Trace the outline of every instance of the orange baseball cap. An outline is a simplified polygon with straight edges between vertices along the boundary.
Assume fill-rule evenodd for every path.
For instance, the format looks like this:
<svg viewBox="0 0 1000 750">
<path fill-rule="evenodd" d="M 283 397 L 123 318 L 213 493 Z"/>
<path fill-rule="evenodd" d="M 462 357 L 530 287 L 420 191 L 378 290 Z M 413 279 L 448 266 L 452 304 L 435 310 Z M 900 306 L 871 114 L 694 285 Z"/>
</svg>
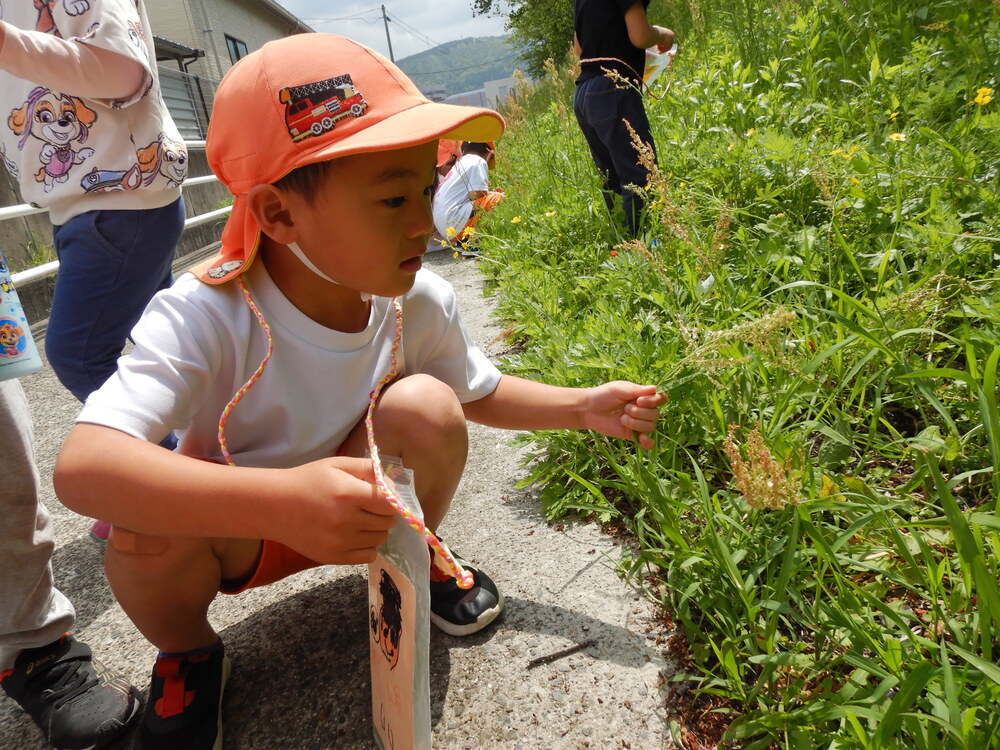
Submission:
<svg viewBox="0 0 1000 750">
<path fill-rule="evenodd" d="M 503 134 L 504 119 L 494 110 L 432 102 L 424 96 L 400 69 L 375 51 L 352 40 L 331 34 L 307 33 L 272 41 L 237 62 L 218 85 L 206 141 L 206 155 L 211 169 L 236 198 L 222 235 L 220 253 L 190 270 L 204 282 L 218 285 L 237 277 L 254 261 L 262 234 L 247 207 L 246 194 L 254 185 L 274 183 L 298 167 L 353 154 L 399 149 L 441 139 L 491 141 Z"/>
</svg>

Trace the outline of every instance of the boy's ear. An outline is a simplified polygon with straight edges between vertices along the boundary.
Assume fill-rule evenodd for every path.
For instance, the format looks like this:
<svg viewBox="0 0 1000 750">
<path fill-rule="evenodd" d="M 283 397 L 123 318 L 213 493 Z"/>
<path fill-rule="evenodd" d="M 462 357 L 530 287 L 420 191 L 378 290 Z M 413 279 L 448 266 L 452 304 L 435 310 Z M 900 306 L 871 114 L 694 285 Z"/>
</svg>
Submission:
<svg viewBox="0 0 1000 750">
<path fill-rule="evenodd" d="M 247 208 L 264 234 L 276 241 L 285 244 L 295 240 L 296 230 L 292 195 L 271 184 L 263 184 L 252 187 L 247 195 Z"/>
</svg>

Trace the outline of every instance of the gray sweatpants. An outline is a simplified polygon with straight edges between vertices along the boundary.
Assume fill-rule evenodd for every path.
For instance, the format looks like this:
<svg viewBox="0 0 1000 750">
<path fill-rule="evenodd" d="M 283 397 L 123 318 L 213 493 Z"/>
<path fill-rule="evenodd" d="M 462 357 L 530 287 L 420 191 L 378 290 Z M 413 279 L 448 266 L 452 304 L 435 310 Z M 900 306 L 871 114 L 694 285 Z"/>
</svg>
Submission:
<svg viewBox="0 0 1000 750">
<path fill-rule="evenodd" d="M 54 544 L 49 514 L 39 498 L 39 477 L 34 461 L 32 420 L 23 390 L 18 380 L 0 381 L 0 437 L 3 447 L 0 453 L 3 466 L 0 482 L 0 673 L 12 667 L 17 654 L 24 649 L 45 645 L 54 641 L 70 629 L 75 619 L 75 611 L 70 601 L 53 586 L 51 560 Z"/>
</svg>

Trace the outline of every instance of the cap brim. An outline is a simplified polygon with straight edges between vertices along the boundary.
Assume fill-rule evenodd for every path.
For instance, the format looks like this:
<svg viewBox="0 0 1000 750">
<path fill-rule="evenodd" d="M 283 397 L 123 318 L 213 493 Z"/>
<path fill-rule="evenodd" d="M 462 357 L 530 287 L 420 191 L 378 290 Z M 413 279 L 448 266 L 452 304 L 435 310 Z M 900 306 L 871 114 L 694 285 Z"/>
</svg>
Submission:
<svg viewBox="0 0 1000 750">
<path fill-rule="evenodd" d="M 299 165 L 356 154 L 399 149 L 441 139 L 447 139 L 485 142 L 499 139 L 504 130 L 504 120 L 500 114 L 492 110 L 482 108 L 425 101 L 410 108 L 396 113 L 357 132 L 342 141 L 322 144 L 303 154 L 305 161 L 300 161 Z"/>
<path fill-rule="evenodd" d="M 504 132 L 504 121 L 499 113 L 488 109 L 425 101 L 372 124 L 341 141 L 322 144 L 313 149 L 305 149 L 293 169 L 308 164 L 356 154 L 400 149 L 442 139 L 484 142 L 497 140 Z M 190 271 L 207 284 L 223 284 L 244 272 L 254 260 L 261 238 L 261 230 L 247 208 L 245 193 L 235 196 L 233 208 L 222 234 L 222 247 L 217 255 L 193 267 Z"/>
</svg>

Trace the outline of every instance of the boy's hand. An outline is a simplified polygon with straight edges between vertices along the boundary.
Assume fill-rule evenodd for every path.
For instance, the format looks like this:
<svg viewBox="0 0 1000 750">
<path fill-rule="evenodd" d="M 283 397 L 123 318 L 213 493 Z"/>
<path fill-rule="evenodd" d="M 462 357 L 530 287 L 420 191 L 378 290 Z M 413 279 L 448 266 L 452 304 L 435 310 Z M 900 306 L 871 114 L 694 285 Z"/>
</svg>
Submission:
<svg viewBox="0 0 1000 750">
<path fill-rule="evenodd" d="M 612 437 L 631 439 L 635 431 L 640 446 L 650 450 L 655 444 L 649 435 L 655 428 L 660 408 L 667 400 L 666 394 L 657 393 L 655 385 L 639 385 L 625 381 L 613 381 L 589 390 L 585 405 L 584 422 L 587 429 L 592 429 Z"/>
<path fill-rule="evenodd" d="M 374 561 L 376 547 L 386 541 L 388 532 L 396 522 L 397 513 L 376 487 L 371 459 L 337 457 L 313 462 L 288 470 L 288 488 L 294 494 L 288 517 L 282 527 L 281 542 L 316 561 L 325 564 L 359 564 Z"/>
</svg>

